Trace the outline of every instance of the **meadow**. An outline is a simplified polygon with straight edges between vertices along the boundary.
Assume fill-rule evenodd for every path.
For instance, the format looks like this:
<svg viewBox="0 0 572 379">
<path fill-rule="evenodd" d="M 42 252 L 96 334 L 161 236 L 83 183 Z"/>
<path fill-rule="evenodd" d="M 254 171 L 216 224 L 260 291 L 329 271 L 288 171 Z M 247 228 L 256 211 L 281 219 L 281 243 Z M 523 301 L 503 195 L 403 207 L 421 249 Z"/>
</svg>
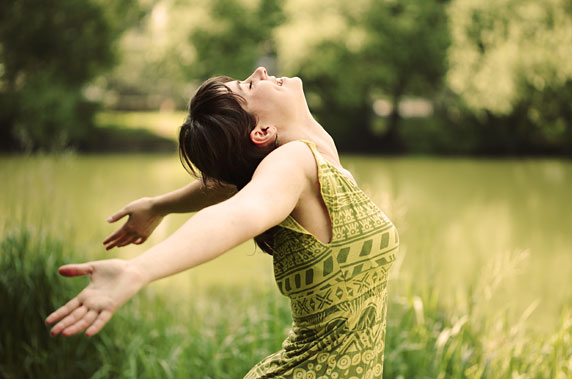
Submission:
<svg viewBox="0 0 572 379">
<path fill-rule="evenodd" d="M 0 156 L 0 218 L 0 376 L 8 378 L 67 377 L 238 378 L 264 356 L 279 349 L 290 325 L 289 306 L 273 282 L 271 257 L 261 253 L 251 241 L 200 267 L 153 284 L 120 310 L 100 334 L 94 337 L 51 338 L 42 320 L 86 283 L 85 279 L 58 278 L 57 267 L 64 263 L 113 257 L 127 258 L 145 251 L 145 244 L 105 252 L 101 243 L 116 227 L 105 222 L 106 217 L 130 200 L 171 190 L 190 181 L 174 155 L 76 155 L 71 153 L 53 156 Z M 563 378 L 572 376 L 572 234 L 572 206 L 569 201 L 572 186 L 572 162 L 555 159 L 388 158 L 347 156 L 342 160 L 369 196 L 382 208 L 400 231 L 401 251 L 391 273 L 384 376 L 388 378 Z M 190 215 L 173 215 L 166 218 L 146 245 L 157 243 L 184 222 Z"/>
</svg>

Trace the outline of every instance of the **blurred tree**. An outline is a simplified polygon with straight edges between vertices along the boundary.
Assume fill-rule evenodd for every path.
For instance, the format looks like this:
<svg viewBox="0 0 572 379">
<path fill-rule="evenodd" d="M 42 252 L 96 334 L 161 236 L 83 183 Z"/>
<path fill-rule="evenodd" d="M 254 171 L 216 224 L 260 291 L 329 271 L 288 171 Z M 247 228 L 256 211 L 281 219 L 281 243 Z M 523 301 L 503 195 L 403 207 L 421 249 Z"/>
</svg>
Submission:
<svg viewBox="0 0 572 379">
<path fill-rule="evenodd" d="M 434 0 L 405 0 L 401 1 L 358 1 L 350 3 L 340 2 L 330 11 L 342 16 L 340 33 L 317 44 L 299 65 L 299 73 L 304 77 L 306 85 L 310 92 L 317 95 L 313 110 L 317 116 L 348 149 L 376 151 L 400 151 L 402 147 L 398 131 L 400 119 L 398 103 L 407 95 L 433 97 L 441 89 L 446 69 L 446 50 L 449 42 L 444 2 Z M 384 133 L 380 136 L 374 133 L 372 104 L 375 97 L 386 97 L 393 106 Z"/>
<path fill-rule="evenodd" d="M 133 1 L 116 2 L 109 0 L 15 0 L 0 2 L 0 127 L 1 147 L 5 149 L 24 148 L 29 150 L 44 149 L 52 150 L 66 147 L 82 138 L 91 123 L 93 109 L 81 95 L 82 86 L 114 63 L 113 44 L 120 33 L 138 13 Z"/>
<path fill-rule="evenodd" d="M 481 140 L 483 146 L 490 152 L 522 153 L 529 152 L 572 151 L 572 113 L 570 105 L 572 100 L 572 3 L 567 0 L 547 0 L 540 2 L 533 0 L 454 0 L 449 7 L 449 13 L 452 43 L 449 53 L 451 68 L 448 74 L 448 85 L 459 94 L 484 127 Z"/>
<path fill-rule="evenodd" d="M 249 75 L 259 61 L 260 57 L 272 57 L 276 55 L 275 43 L 272 34 L 273 29 L 283 21 L 282 0 L 261 0 L 247 6 L 244 2 L 237 0 L 213 0 L 210 4 L 210 15 L 215 22 L 201 25 L 190 33 L 189 41 L 195 51 L 195 60 L 185 70 L 189 78 L 198 78 L 203 80 L 214 75 L 226 75 L 237 78 L 243 78 Z"/>
<path fill-rule="evenodd" d="M 118 109 L 157 109 L 166 104 L 180 108 L 186 105 L 192 92 L 202 81 L 211 76 L 223 74 L 243 78 L 258 64 L 271 65 L 276 53 L 271 30 L 282 22 L 282 0 L 161 0 L 154 3 L 141 23 L 127 31 L 120 42 L 122 62 L 105 78 L 97 83 L 102 89 L 108 106 Z"/>
<path fill-rule="evenodd" d="M 164 103 L 172 107 L 183 107 L 188 100 L 189 82 L 183 71 L 194 59 L 193 51 L 188 42 L 188 36 L 198 23 L 210 21 L 205 10 L 207 0 L 188 0 L 158 1 L 138 0 L 140 8 L 144 14 L 137 23 L 123 33 L 118 44 L 118 54 L 120 62 L 107 75 L 100 77 L 92 85 L 96 98 L 101 100 L 106 107 L 121 110 L 157 110 Z"/>
</svg>

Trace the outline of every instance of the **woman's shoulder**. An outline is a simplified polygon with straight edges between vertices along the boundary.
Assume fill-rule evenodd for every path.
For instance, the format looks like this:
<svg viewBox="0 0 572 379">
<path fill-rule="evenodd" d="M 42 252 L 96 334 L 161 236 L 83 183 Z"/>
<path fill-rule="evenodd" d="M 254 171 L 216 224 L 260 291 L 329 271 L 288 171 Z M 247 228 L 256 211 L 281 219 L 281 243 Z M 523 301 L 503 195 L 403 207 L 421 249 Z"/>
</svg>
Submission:
<svg viewBox="0 0 572 379">
<path fill-rule="evenodd" d="M 302 165 L 310 163 L 314 165 L 314 160 L 315 160 L 313 151 L 316 145 L 312 146 L 312 141 L 300 140 L 295 141 L 291 141 L 279 146 L 270 153 L 265 159 L 279 160 L 286 159 L 293 163 Z"/>
<path fill-rule="evenodd" d="M 296 140 L 298 141 L 291 141 L 279 146 L 267 155 L 260 163 L 256 171 L 265 171 L 271 169 L 279 170 L 282 172 L 295 172 L 302 173 L 308 177 L 316 177 L 316 161 L 313 152 L 307 143 L 302 141 Z"/>
<path fill-rule="evenodd" d="M 318 147 L 316 143 L 312 141 L 308 140 L 300 140 L 294 142 L 299 142 L 300 149 L 303 150 L 306 144 L 306 150 L 311 151 L 314 156 L 311 163 L 321 165 L 325 164 L 333 167 L 355 184 L 357 183 L 350 171 L 342 167 L 337 150 L 334 145 L 333 147 L 329 146 L 329 145 Z M 305 158 L 309 159 L 308 157 Z"/>
</svg>

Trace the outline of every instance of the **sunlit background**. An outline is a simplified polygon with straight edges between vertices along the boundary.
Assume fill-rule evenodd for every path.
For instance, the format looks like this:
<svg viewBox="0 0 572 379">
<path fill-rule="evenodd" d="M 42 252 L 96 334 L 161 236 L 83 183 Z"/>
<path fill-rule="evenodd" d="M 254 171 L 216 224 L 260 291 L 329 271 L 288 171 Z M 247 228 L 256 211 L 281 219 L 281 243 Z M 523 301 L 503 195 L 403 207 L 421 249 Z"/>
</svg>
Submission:
<svg viewBox="0 0 572 379">
<path fill-rule="evenodd" d="M 386 377 L 572 377 L 572 203 L 572 2 L 564 0 L 382 0 L 165 0 L 12 0 L 0 4 L 0 275 L 0 377 L 40 377 L 47 369 L 61 377 L 91 376 L 225 378 L 239 377 L 266 355 L 279 349 L 289 324 L 287 299 L 279 296 L 272 278 L 272 259 L 247 242 L 213 262 L 154 284 L 116 316 L 100 337 L 92 339 L 50 340 L 40 320 L 85 282 L 74 284 L 45 272 L 64 262 L 135 256 L 166 237 L 190 216 L 169 215 L 145 245 L 103 251 L 102 240 L 118 226 L 105 223 L 106 218 L 131 200 L 175 190 L 191 180 L 176 156 L 176 134 L 190 97 L 203 80 L 219 73 L 243 79 L 260 65 L 275 76 L 301 76 L 312 114 L 335 139 L 345 167 L 397 226 L 402 248 L 392 272 L 384 373 Z"/>
</svg>

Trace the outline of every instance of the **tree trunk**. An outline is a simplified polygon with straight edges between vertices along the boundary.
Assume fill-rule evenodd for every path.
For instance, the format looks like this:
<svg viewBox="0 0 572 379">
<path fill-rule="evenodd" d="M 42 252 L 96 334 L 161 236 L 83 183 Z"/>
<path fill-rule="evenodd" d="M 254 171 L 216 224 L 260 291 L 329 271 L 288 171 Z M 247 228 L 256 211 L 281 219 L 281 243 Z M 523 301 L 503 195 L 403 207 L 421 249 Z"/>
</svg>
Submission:
<svg viewBox="0 0 572 379">
<path fill-rule="evenodd" d="M 400 137 L 399 132 L 399 127 L 401 120 L 401 116 L 399 112 L 399 104 L 402 97 L 402 85 L 398 85 L 392 96 L 392 110 L 387 120 L 387 132 L 384 134 L 382 143 L 384 152 L 393 153 L 398 153 L 403 152 L 404 149 L 403 142 Z"/>
</svg>

